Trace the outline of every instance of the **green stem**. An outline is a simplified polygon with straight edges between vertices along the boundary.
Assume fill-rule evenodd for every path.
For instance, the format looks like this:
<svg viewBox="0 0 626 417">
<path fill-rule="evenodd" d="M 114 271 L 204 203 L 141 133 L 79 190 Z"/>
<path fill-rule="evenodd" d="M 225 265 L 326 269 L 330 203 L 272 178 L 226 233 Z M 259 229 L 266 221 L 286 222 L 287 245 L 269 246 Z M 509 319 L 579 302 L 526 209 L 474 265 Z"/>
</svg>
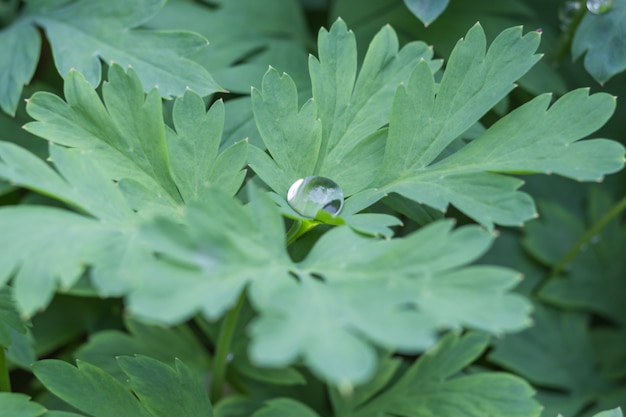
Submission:
<svg viewBox="0 0 626 417">
<path fill-rule="evenodd" d="M 586 231 L 576 242 L 571 248 L 553 267 L 549 276 L 549 280 L 559 275 L 567 265 L 573 261 L 577 255 L 585 245 L 589 244 L 592 239 L 613 219 L 626 209 L 626 195 L 621 200 L 616 203 L 612 208 Z"/>
<path fill-rule="evenodd" d="M 239 315 L 246 298 L 245 291 L 242 291 L 236 304 L 227 314 L 221 326 L 218 338 L 218 342 L 213 363 L 213 377 L 210 389 L 210 400 L 214 406 L 219 401 L 222 395 L 223 386 L 226 374 L 229 358 L 228 358 Z"/>
<path fill-rule="evenodd" d="M 572 41 L 576 31 L 582 20 L 587 10 L 586 6 L 584 1 L 579 1 L 580 7 L 578 11 L 573 15 L 571 20 L 563 32 L 557 45 L 558 45 L 556 53 L 554 60 L 557 65 L 561 63 L 564 59 L 568 52 L 571 48 Z"/>
<path fill-rule="evenodd" d="M 11 392 L 11 387 L 8 367 L 5 355 L 5 347 L 0 344 L 0 392 Z"/>
<path fill-rule="evenodd" d="M 294 221 L 286 236 L 286 245 L 287 247 L 294 243 L 298 238 L 312 229 L 320 223 L 316 221 L 312 220 L 308 220 L 302 221 L 298 220 L 294 220 Z"/>
</svg>

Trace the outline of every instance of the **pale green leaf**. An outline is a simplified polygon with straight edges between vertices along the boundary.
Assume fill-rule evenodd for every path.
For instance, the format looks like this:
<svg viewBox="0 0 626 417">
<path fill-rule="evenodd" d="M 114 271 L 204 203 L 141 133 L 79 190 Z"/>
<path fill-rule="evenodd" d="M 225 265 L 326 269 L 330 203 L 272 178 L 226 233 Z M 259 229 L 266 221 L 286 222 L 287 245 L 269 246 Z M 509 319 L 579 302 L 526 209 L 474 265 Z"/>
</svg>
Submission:
<svg viewBox="0 0 626 417">
<path fill-rule="evenodd" d="M 217 187 L 232 195 L 239 189 L 246 173 L 241 168 L 245 165 L 246 155 L 246 142 L 232 145 L 218 156 L 218 151 L 221 139 L 224 122 L 224 108 L 222 100 L 218 101 L 206 112 L 204 102 L 201 97 L 191 91 L 187 91 L 184 96 L 176 100 L 173 111 L 173 116 L 176 132 L 168 131 L 167 142 L 171 173 L 176 183 L 179 192 L 186 203 L 194 201 L 202 201 L 206 198 L 205 190 L 212 186 Z"/>
<path fill-rule="evenodd" d="M 584 54 L 584 67 L 599 83 L 603 84 L 615 75 L 626 70 L 626 52 L 623 41 L 626 36 L 626 0 L 613 0 L 609 11 L 601 14 L 586 13 L 575 33 L 571 47 L 571 51 L 574 59 L 578 59 Z"/>
<path fill-rule="evenodd" d="M 123 355 L 117 360 L 120 366 L 130 379 L 130 387 L 139 399 L 142 405 L 152 417 L 213 417 L 213 411 L 206 390 L 196 375 L 178 359 L 175 360 L 175 369 L 154 359 L 143 356 L 128 357 Z"/>
<path fill-rule="evenodd" d="M 488 339 L 481 334 L 471 333 L 461 337 L 454 333 L 446 336 L 436 346 L 421 357 L 397 379 L 395 383 L 353 413 L 357 417 L 375 417 L 383 415 L 422 416 L 471 417 L 493 416 L 498 417 L 539 417 L 541 408 L 538 403 L 532 399 L 534 392 L 526 382 L 516 376 L 500 373 L 476 373 L 466 375 L 460 372 L 481 354 L 487 346 Z"/>
<path fill-rule="evenodd" d="M 18 393 L 0 392 L 0 417 L 38 417 L 44 415 L 46 409 L 42 406 L 36 403 L 30 401 L 30 397 L 26 395 Z"/>
<path fill-rule="evenodd" d="M 623 417 L 623 415 L 622 411 L 620 407 L 614 409 L 601 412 L 594 415 L 594 417 Z"/>
<path fill-rule="evenodd" d="M 279 77 L 273 69 L 265 74 L 262 90 L 252 95 L 257 126 L 273 160 L 259 151 L 251 150 L 251 166 L 264 182 L 280 195 L 285 196 L 290 185 L 297 179 L 310 175 L 321 175 L 337 181 L 347 196 L 364 189 L 372 180 L 381 162 L 384 133 L 378 131 L 389 122 L 389 109 L 395 89 L 406 80 L 417 63 L 426 59 L 431 70 L 436 71 L 440 65 L 440 61 L 432 61 L 432 50 L 420 42 L 410 43 L 400 50 L 395 32 L 389 27 L 383 28 L 373 40 L 358 75 L 355 40 L 343 21 L 337 20 L 329 32 L 322 28 L 318 40 L 319 58 L 310 57 L 309 66 L 314 98 L 299 109 L 295 85 L 288 76 Z"/>
<path fill-rule="evenodd" d="M 142 88 L 148 91 L 158 86 L 158 94 L 168 97 L 182 94 L 189 87 L 203 96 L 221 90 L 207 71 L 200 65 L 189 58 L 190 55 L 206 47 L 209 43 L 204 38 L 191 32 L 142 30 L 134 29 L 156 14 L 165 2 L 161 0 L 145 0 L 130 2 L 119 0 L 103 3 L 96 0 L 77 1 L 49 10 L 36 11 L 32 19 L 44 28 L 51 44 L 56 66 L 60 74 L 64 77 L 72 70 L 78 70 L 93 87 L 97 86 L 101 79 L 101 61 L 108 63 L 115 62 L 122 66 L 132 66 L 140 74 Z"/>
<path fill-rule="evenodd" d="M 49 391 L 77 409 L 94 417 L 128 416 L 139 417 L 151 417 L 150 413 L 143 407 L 138 399 L 124 385 L 102 370 L 85 362 L 77 361 L 77 367 L 59 360 L 50 359 L 37 362 L 33 366 L 33 373 Z"/>
<path fill-rule="evenodd" d="M 0 43 L 1 47 L 0 60 L 0 109 L 9 114 L 14 115 L 18 105 L 23 86 L 29 83 L 36 69 L 41 46 L 41 38 L 35 27 L 24 21 L 18 21 L 0 31 Z"/>
<path fill-rule="evenodd" d="M 488 232 L 474 226 L 452 231 L 452 222 L 440 222 L 401 239 L 381 240 L 366 238 L 345 227 L 337 227 L 322 236 L 304 261 L 294 264 L 289 258 L 285 248 L 283 223 L 273 202 L 251 186 L 251 202 L 245 207 L 217 192 L 202 205 L 190 205 L 183 224 L 160 218 L 143 229 L 145 240 L 160 256 L 161 261 L 145 268 L 140 274 L 139 291 L 132 292 L 127 300 L 131 312 L 150 319 L 176 324 L 199 312 L 214 321 L 233 305 L 246 285 L 253 308 L 261 314 L 251 327 L 250 360 L 255 365 L 282 368 L 300 359 L 319 375 L 335 384 L 363 382 L 371 377 L 377 362 L 374 346 L 390 347 L 405 352 L 419 352 L 433 344 L 440 328 L 472 327 L 496 333 L 518 330 L 528 325 L 529 304 L 521 297 L 506 292 L 519 281 L 515 272 L 499 267 L 465 267 L 487 249 L 493 238 Z M 489 315 L 484 309 L 485 302 L 490 303 Z M 310 326 L 300 326 L 304 319 Z"/>
</svg>

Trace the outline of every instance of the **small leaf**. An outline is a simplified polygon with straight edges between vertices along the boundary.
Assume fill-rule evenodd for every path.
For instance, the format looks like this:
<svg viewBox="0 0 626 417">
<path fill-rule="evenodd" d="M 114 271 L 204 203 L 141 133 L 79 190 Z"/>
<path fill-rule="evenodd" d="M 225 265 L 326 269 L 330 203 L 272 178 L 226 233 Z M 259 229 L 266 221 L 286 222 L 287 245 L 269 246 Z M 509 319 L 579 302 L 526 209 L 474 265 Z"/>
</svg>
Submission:
<svg viewBox="0 0 626 417">
<path fill-rule="evenodd" d="M 449 0 L 404 0 L 405 5 L 409 8 L 409 10 L 423 22 L 425 26 L 427 26 L 439 17 L 446 8 L 448 6 Z"/>
<path fill-rule="evenodd" d="M 30 397 L 24 394 L 4 392 L 0 392 L 0 416 L 5 417 L 38 417 L 44 415 L 46 411 L 45 407 L 30 401 Z"/>
<path fill-rule="evenodd" d="M 584 66 L 596 81 L 603 84 L 620 72 L 626 70 L 626 53 L 623 46 L 623 40 L 626 35 L 626 0 L 613 0 L 611 9 L 607 12 L 600 14 L 586 13 L 574 35 L 571 50 L 573 58 L 578 59 L 585 53 Z"/>
<path fill-rule="evenodd" d="M 12 287 L 6 286 L 0 286 L 0 350 L 11 346 L 11 330 L 24 334 L 27 330 L 18 313 L 14 304 Z"/>
<path fill-rule="evenodd" d="M 0 109 L 13 116 L 18 106 L 23 86 L 29 83 L 34 74 L 38 61 L 41 45 L 41 38 L 36 28 L 28 22 L 15 22 L 10 26 L 0 30 L 0 43 L 4 51 L 0 56 Z"/>
</svg>

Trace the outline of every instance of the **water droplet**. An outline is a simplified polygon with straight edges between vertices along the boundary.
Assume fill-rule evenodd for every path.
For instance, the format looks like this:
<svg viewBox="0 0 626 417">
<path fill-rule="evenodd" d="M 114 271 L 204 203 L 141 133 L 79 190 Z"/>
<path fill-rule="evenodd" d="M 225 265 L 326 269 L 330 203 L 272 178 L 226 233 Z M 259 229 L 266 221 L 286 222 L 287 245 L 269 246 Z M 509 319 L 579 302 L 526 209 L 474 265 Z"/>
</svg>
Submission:
<svg viewBox="0 0 626 417">
<path fill-rule="evenodd" d="M 564 31 L 566 30 L 576 14 L 578 13 L 581 8 L 581 3 L 574 1 L 570 1 L 565 3 L 561 9 L 559 9 L 558 16 L 561 23 L 560 28 Z"/>
<path fill-rule="evenodd" d="M 613 0 L 587 0 L 586 4 L 587 8 L 591 13 L 598 14 L 603 14 L 611 10 L 613 4 Z"/>
<path fill-rule="evenodd" d="M 303 216 L 311 218 L 315 218 L 318 211 L 323 210 L 335 217 L 341 210 L 344 203 L 344 197 L 343 192 L 337 183 L 327 178 L 318 176 L 310 176 L 296 180 L 288 190 L 287 199 L 290 206 L 297 212 Z"/>
</svg>

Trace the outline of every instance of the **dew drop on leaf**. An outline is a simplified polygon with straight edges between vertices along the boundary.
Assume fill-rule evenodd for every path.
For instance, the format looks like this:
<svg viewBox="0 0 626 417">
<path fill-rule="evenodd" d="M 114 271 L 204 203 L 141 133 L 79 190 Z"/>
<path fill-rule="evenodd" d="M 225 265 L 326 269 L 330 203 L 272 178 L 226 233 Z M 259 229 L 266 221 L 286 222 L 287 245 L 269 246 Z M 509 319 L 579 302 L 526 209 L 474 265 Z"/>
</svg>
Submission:
<svg viewBox="0 0 626 417">
<path fill-rule="evenodd" d="M 613 5 L 613 0 L 587 0 L 586 4 L 587 8 L 591 13 L 598 14 L 602 14 L 610 11 Z"/>
<path fill-rule="evenodd" d="M 292 184 L 288 191 L 287 200 L 290 206 L 297 212 L 303 216 L 311 218 L 315 218 L 318 211 L 323 210 L 335 216 L 341 211 L 344 203 L 344 195 L 342 190 L 338 184 L 327 178 L 319 176 L 310 176 L 299 179 Z"/>
</svg>

